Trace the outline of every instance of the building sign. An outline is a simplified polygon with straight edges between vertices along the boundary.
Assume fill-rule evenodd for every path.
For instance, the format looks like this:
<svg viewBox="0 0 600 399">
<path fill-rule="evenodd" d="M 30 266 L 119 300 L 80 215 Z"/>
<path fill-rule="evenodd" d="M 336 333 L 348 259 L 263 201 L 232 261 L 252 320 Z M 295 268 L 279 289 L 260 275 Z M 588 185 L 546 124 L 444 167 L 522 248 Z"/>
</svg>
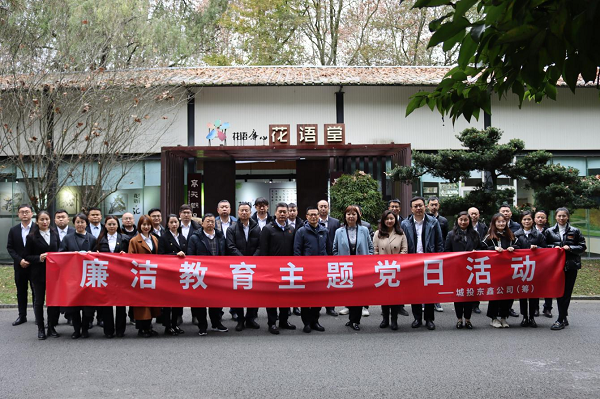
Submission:
<svg viewBox="0 0 600 399">
<path fill-rule="evenodd" d="M 345 144 L 345 124 L 324 124 L 325 136 L 325 144 Z"/>
<path fill-rule="evenodd" d="M 318 145 L 318 124 L 297 124 L 297 145 L 301 145 L 308 144 Z"/>
<path fill-rule="evenodd" d="M 269 188 L 270 203 L 272 208 L 271 211 L 274 211 L 277 203 L 281 202 L 290 203 L 296 203 L 296 188 Z"/>
<path fill-rule="evenodd" d="M 277 125 L 269 125 L 269 144 L 272 146 L 291 146 L 290 128 L 290 124 L 279 124 Z"/>
<path fill-rule="evenodd" d="M 192 210 L 192 217 L 198 217 L 201 213 L 201 188 L 202 174 L 198 173 L 188 173 L 187 179 L 188 197 L 188 202 Z"/>
</svg>

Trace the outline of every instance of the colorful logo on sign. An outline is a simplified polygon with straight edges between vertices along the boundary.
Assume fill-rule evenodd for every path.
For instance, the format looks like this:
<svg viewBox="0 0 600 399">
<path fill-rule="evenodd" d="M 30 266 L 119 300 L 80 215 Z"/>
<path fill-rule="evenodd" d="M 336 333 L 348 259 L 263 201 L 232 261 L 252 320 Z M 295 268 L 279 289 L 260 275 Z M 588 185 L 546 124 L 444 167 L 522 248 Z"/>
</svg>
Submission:
<svg viewBox="0 0 600 399">
<path fill-rule="evenodd" d="M 213 139 L 217 138 L 226 143 L 227 135 L 226 137 L 226 132 L 230 125 L 228 122 L 221 123 L 221 120 L 217 120 L 214 124 L 210 123 L 207 125 L 209 132 L 206 138 L 208 139 L 210 144 Z"/>
</svg>

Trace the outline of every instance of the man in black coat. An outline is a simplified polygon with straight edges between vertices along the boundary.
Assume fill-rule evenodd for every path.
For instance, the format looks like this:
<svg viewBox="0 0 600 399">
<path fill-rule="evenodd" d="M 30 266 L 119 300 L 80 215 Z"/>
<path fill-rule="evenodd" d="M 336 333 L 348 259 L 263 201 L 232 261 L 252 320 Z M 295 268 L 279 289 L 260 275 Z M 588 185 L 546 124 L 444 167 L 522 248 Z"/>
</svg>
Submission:
<svg viewBox="0 0 600 399">
<path fill-rule="evenodd" d="M 190 205 L 184 204 L 179 207 L 179 217 L 181 223 L 179 229 L 179 233 L 183 235 L 185 239 L 189 241 L 190 237 L 197 231 L 201 229 L 201 227 L 196 221 L 192 220 L 192 209 Z"/>
<path fill-rule="evenodd" d="M 480 213 L 477 207 L 472 207 L 467 210 L 471 221 L 473 228 L 478 234 L 482 242 L 486 235 L 488 231 L 488 227 L 484 223 L 480 221 Z"/>
<path fill-rule="evenodd" d="M 148 213 L 152 223 L 152 230 L 151 234 L 152 234 L 159 240 L 161 236 L 165 233 L 165 229 L 162 225 L 162 211 L 158 208 L 152 208 Z"/>
<path fill-rule="evenodd" d="M 439 206 L 440 208 L 439 198 L 435 196 L 430 196 L 428 199 L 428 213 L 437 219 L 441 229 L 442 235 L 442 241 L 444 245 L 449 230 L 448 220 L 444 217 L 439 214 Z M 443 309 L 440 303 L 435 303 L 434 306 L 435 311 L 439 312 L 443 312 Z"/>
<path fill-rule="evenodd" d="M 391 210 L 394 215 L 395 215 L 399 222 L 401 222 L 405 219 L 400 215 L 401 209 L 401 202 L 399 199 L 395 198 L 388 201 L 388 210 Z"/>
<path fill-rule="evenodd" d="M 273 221 L 272 217 L 268 212 L 268 204 L 269 204 L 267 199 L 263 197 L 258 197 L 255 201 L 255 207 L 256 211 L 251 217 L 258 225 L 261 230 L 267 225 Z"/>
<path fill-rule="evenodd" d="M 328 231 L 327 251 L 327 255 L 332 255 L 332 251 L 335 232 L 340 227 L 340 223 L 338 219 L 329 216 L 329 204 L 327 200 L 323 199 L 318 202 L 317 205 L 319 213 L 319 223 L 325 226 Z M 326 307 L 326 314 L 336 317 L 338 314 L 335 309 L 335 307 Z"/>
<path fill-rule="evenodd" d="M 314 206 L 308 206 L 306 213 L 307 222 L 296 233 L 294 241 L 294 256 L 323 256 L 327 255 L 326 246 L 327 248 L 328 233 L 327 229 L 319 223 L 318 207 Z M 301 318 L 304 325 L 303 332 L 309 333 L 313 330 L 324 332 L 325 328 L 319 324 L 319 318 L 321 307 L 302 307 L 301 312 Z"/>
<path fill-rule="evenodd" d="M 90 233 L 97 239 L 104 230 L 104 225 L 101 223 L 102 219 L 102 213 L 99 207 L 90 207 L 88 211 L 88 220 L 89 222 L 86 228 L 86 230 Z"/>
<path fill-rule="evenodd" d="M 198 230 L 192 235 L 188 241 L 188 246 L 187 255 L 206 256 L 222 256 L 226 255 L 226 245 L 224 235 L 219 231 L 215 230 L 215 217 L 211 212 L 204 215 L 202 223 L 202 229 Z M 229 331 L 221 322 L 222 308 L 209 308 L 208 314 L 211 321 L 213 331 L 224 332 Z M 207 313 L 206 308 L 192 308 L 192 314 L 198 319 L 199 335 L 206 336 L 208 324 L 206 319 Z"/>
<path fill-rule="evenodd" d="M 293 203 L 289 203 L 288 206 L 289 211 L 288 212 L 288 224 L 297 232 L 300 228 L 304 226 L 304 220 L 299 217 L 298 216 L 298 211 L 297 204 Z"/>
<path fill-rule="evenodd" d="M 512 211 L 510 207 L 507 203 L 503 203 L 500 207 L 498 212 L 503 215 L 507 223 L 507 227 L 514 233 L 521 229 L 522 226 L 518 223 L 512 220 Z M 511 317 L 518 317 L 519 315 L 512 307 L 514 300 L 511 303 L 511 307 L 509 313 Z"/>
<path fill-rule="evenodd" d="M 238 220 L 228 228 L 226 238 L 227 247 L 226 251 L 228 256 L 253 256 L 258 255 L 261 230 L 256 222 L 250 218 L 251 210 L 251 203 L 243 202 L 238 205 Z M 243 308 L 233 308 L 232 313 L 237 315 L 237 322 L 236 331 L 241 331 L 246 327 L 254 329 L 259 329 L 260 327 L 256 321 L 258 308 L 248 308 L 245 317 Z"/>
<path fill-rule="evenodd" d="M 54 217 L 54 229 L 57 233 L 59 238 L 59 245 L 66 235 L 70 234 L 75 233 L 75 228 L 69 225 L 69 216 L 66 210 L 60 209 L 55 212 Z M 71 318 L 63 311 L 60 313 L 64 313 L 67 321 L 69 325 L 72 325 Z M 56 326 L 58 323 L 58 319 L 54 320 Z"/>
<path fill-rule="evenodd" d="M 12 323 L 13 327 L 27 322 L 27 312 L 28 284 L 31 288 L 33 293 L 33 287 L 31 281 L 31 274 L 30 263 L 24 259 L 25 253 L 26 238 L 30 231 L 33 224 L 32 220 L 33 214 L 33 210 L 31 206 L 27 205 L 21 205 L 18 209 L 18 216 L 21 222 L 10 229 L 7 242 L 7 251 L 13 260 L 15 284 L 17 290 L 18 312 L 18 318 Z"/>
<path fill-rule="evenodd" d="M 121 230 L 122 234 L 127 236 L 130 239 L 138 234 L 135 224 L 134 214 L 127 212 L 122 215 L 121 220 Z"/>
<path fill-rule="evenodd" d="M 295 233 L 291 226 L 287 225 L 288 211 L 288 204 L 281 202 L 277 204 L 276 211 L 275 220 L 268 224 L 262 229 L 260 237 L 259 256 L 293 256 L 294 237 Z M 277 308 L 267 308 L 268 322 L 268 328 L 270 333 L 275 334 L 279 334 L 279 330 L 276 325 L 277 315 Z M 297 328 L 288 322 L 288 318 L 289 308 L 279 308 L 279 328 L 293 330 Z"/>
</svg>

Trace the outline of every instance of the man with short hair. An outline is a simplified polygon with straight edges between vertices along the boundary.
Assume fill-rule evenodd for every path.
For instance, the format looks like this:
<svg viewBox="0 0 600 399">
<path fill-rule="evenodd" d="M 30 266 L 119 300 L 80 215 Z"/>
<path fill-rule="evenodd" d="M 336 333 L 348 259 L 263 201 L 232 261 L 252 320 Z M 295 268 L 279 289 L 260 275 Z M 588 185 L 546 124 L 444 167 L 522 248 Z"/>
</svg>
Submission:
<svg viewBox="0 0 600 399">
<path fill-rule="evenodd" d="M 288 224 L 297 232 L 300 228 L 304 226 L 304 220 L 299 217 L 298 216 L 298 211 L 297 204 L 293 203 L 289 203 L 288 206 L 289 209 L 288 214 Z"/>
<path fill-rule="evenodd" d="M 254 204 L 256 211 L 251 218 L 256 221 L 258 225 L 261 230 L 268 224 L 272 222 L 273 220 L 272 216 L 269 215 L 268 210 L 268 205 L 269 203 L 267 199 L 263 197 L 259 197 L 255 200 L 255 204 Z"/>
<path fill-rule="evenodd" d="M 327 255 L 327 249 L 328 232 L 326 228 L 319 223 L 318 207 L 314 206 L 308 206 L 306 212 L 306 220 L 303 227 L 297 230 L 294 241 L 294 256 L 323 256 Z M 326 329 L 319 324 L 319 319 L 321 307 L 301 307 L 301 318 L 304 325 L 303 332 L 309 333 L 313 330 L 322 332 Z"/>
<path fill-rule="evenodd" d="M 69 234 L 75 233 L 75 228 L 69 225 L 69 216 L 66 210 L 60 209 L 55 212 L 54 217 L 54 229 L 57 233 L 59 238 L 59 243 L 63 241 L 64 237 Z M 67 311 L 66 313 L 63 309 L 60 313 L 64 314 L 65 319 L 66 319 L 68 324 L 72 326 L 72 321 L 70 316 Z M 58 313 L 53 321 L 53 325 L 58 325 L 59 314 Z"/>
<path fill-rule="evenodd" d="M 130 239 L 137 235 L 137 227 L 135 226 L 135 222 L 134 215 L 131 213 L 127 212 L 122 215 L 121 222 L 122 226 L 122 234 L 127 236 Z"/>
<path fill-rule="evenodd" d="M 102 213 L 99 207 L 90 207 L 88 211 L 88 219 L 89 223 L 86 227 L 86 230 L 92 234 L 97 239 L 104 229 L 104 225 L 101 223 L 102 219 Z"/>
<path fill-rule="evenodd" d="M 471 220 L 472 225 L 474 230 L 479 234 L 481 241 L 485 238 L 488 230 L 487 226 L 482 222 L 480 220 L 480 213 L 477 207 L 471 207 L 467 211 Z"/>
<path fill-rule="evenodd" d="M 333 241 L 334 241 L 335 231 L 340 227 L 340 223 L 338 219 L 329 216 L 329 204 L 327 200 L 323 199 L 318 202 L 317 205 L 319 213 L 319 223 L 323 224 L 328 231 L 327 255 L 332 255 Z M 336 317 L 338 316 L 338 312 L 336 312 L 335 307 L 326 307 L 326 313 L 331 316 Z M 346 307 L 342 310 L 348 310 Z"/>
<path fill-rule="evenodd" d="M 506 226 L 515 234 L 521 227 L 520 223 L 515 222 L 511 219 L 512 217 L 512 211 L 508 203 L 504 202 L 500 207 L 498 212 L 503 215 L 506 222 Z M 511 303 L 511 307 L 509 313 L 510 317 L 519 317 L 519 313 L 512 309 L 512 305 L 514 302 L 514 298 Z"/>
<path fill-rule="evenodd" d="M 215 230 L 215 217 L 211 212 L 204 215 L 201 228 L 193 233 L 188 241 L 188 246 L 187 255 L 202 256 L 222 256 L 226 255 L 226 245 L 224 235 L 219 231 Z M 223 332 L 228 332 L 228 330 L 221 322 L 222 308 L 209 308 L 208 313 L 212 327 L 212 331 Z M 207 311 L 205 307 L 199 308 L 192 308 L 192 314 L 198 319 L 199 336 L 206 336 L 208 324 L 207 321 Z"/>
<path fill-rule="evenodd" d="M 179 231 L 185 238 L 187 241 L 197 230 L 202 229 L 200 225 L 192 219 L 192 209 L 190 205 L 184 204 L 179 207 L 179 216 L 181 224 L 180 223 Z"/>
<path fill-rule="evenodd" d="M 215 221 L 216 223 L 215 228 L 223 233 L 226 239 L 228 228 L 237 221 L 236 217 L 230 216 L 231 208 L 229 200 L 221 200 L 218 204 L 217 210 L 218 214 Z"/>
<path fill-rule="evenodd" d="M 444 244 L 448 233 L 448 220 L 444 217 L 439 214 L 439 206 L 440 208 L 439 198 L 435 196 L 430 196 L 428 199 L 428 210 L 429 214 L 437 219 L 439 223 L 442 233 L 442 238 Z M 435 311 L 442 312 L 444 311 L 440 303 L 435 303 L 434 306 Z"/>
<path fill-rule="evenodd" d="M 388 210 L 391 210 L 394 215 L 395 215 L 399 222 L 401 222 L 405 219 L 400 215 L 401 209 L 401 204 L 400 200 L 396 198 L 397 199 L 392 199 L 388 201 Z"/>
<path fill-rule="evenodd" d="M 293 256 L 294 250 L 294 230 L 287 224 L 288 212 L 288 205 L 283 202 L 277 203 L 276 210 L 275 220 L 268 224 L 262 229 L 260 237 L 259 256 Z M 267 308 L 268 322 L 268 328 L 270 333 L 279 335 L 279 328 L 286 329 L 293 330 L 297 328 L 288 322 L 289 308 L 280 307 L 279 310 L 279 327 L 276 326 L 277 314 L 277 308 Z"/>
<path fill-rule="evenodd" d="M 149 211 L 148 215 L 151 219 L 152 227 L 153 228 L 151 233 L 158 239 L 164 234 L 165 230 L 162 224 L 162 211 L 158 208 L 153 208 Z"/>
<path fill-rule="evenodd" d="M 412 215 L 401 223 L 401 227 L 406 235 L 409 253 L 435 253 L 444 251 L 444 247 L 441 230 L 438 220 L 433 216 L 425 214 L 425 201 L 423 197 L 413 197 L 410 202 Z M 431 330 L 435 330 L 434 317 L 434 304 L 425 304 L 425 313 L 424 315 L 427 329 Z M 419 328 L 422 324 L 422 304 L 411 304 L 413 315 L 415 319 L 412 324 L 412 328 Z"/>
<path fill-rule="evenodd" d="M 33 214 L 33 210 L 30 205 L 24 204 L 19 206 L 17 215 L 20 220 L 20 223 L 12 227 L 9 231 L 7 243 L 7 251 L 13 260 L 15 284 L 17 291 L 18 317 L 11 325 L 16 326 L 27 322 L 27 314 L 28 286 L 30 286 L 33 294 L 33 287 L 31 283 L 31 272 L 30 263 L 24 259 L 25 253 L 26 238 L 34 224 L 32 221 Z"/>
<path fill-rule="evenodd" d="M 261 230 L 256 222 L 250 218 L 251 214 L 251 204 L 247 202 L 243 202 L 238 205 L 238 220 L 227 229 L 226 244 L 227 242 L 227 255 L 232 256 L 253 256 L 258 255 Z M 254 329 L 259 329 L 260 327 L 256 321 L 258 308 L 248 308 L 244 317 L 244 308 L 234 308 L 229 312 L 236 315 L 238 324 L 235 328 L 236 331 L 241 331 L 246 327 Z"/>
</svg>

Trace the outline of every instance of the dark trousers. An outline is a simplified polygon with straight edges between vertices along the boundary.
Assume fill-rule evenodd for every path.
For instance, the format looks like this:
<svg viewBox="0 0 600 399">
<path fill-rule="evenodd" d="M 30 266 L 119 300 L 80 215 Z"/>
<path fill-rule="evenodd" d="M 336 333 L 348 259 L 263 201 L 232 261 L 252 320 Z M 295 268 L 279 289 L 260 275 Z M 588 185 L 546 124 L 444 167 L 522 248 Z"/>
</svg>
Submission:
<svg viewBox="0 0 600 399">
<path fill-rule="evenodd" d="M 463 317 L 467 320 L 471 318 L 473 307 L 474 309 L 474 302 L 455 302 L 454 305 L 455 309 L 455 313 L 458 319 L 462 319 Z"/>
<path fill-rule="evenodd" d="M 95 307 L 69 307 L 67 312 L 71 314 L 73 325 L 74 331 L 80 333 L 83 331 L 87 331 L 89 324 L 93 318 Z"/>
<path fill-rule="evenodd" d="M 525 318 L 534 317 L 535 311 L 540 308 L 539 307 L 539 298 L 521 298 L 520 300 L 519 298 L 520 306 L 520 311 L 521 315 Z"/>
<path fill-rule="evenodd" d="M 211 326 L 214 327 L 221 323 L 222 308 L 208 308 L 208 313 L 206 308 L 202 308 L 192 308 L 192 315 L 197 318 L 198 322 L 198 327 L 200 331 L 206 331 L 208 327 L 207 316 L 207 312 L 211 322 Z"/>
<path fill-rule="evenodd" d="M 558 317 L 558 321 L 564 322 L 565 319 L 568 315 L 568 310 L 570 303 L 573 290 L 577 276 L 578 269 L 571 270 L 565 271 L 565 288 L 564 293 L 562 297 L 557 299 L 557 305 L 559 314 Z"/>
<path fill-rule="evenodd" d="M 553 298 L 545 298 L 544 305 L 544 309 L 547 309 L 552 310 L 553 309 L 552 304 L 552 302 Z"/>
<path fill-rule="evenodd" d="M 304 325 L 312 325 L 318 323 L 321 307 L 304 307 L 302 308 L 301 309 L 301 318 Z"/>
<path fill-rule="evenodd" d="M 178 317 L 182 317 L 183 313 L 183 307 L 173 308 L 162 308 L 162 323 L 165 328 L 172 328 L 177 326 Z"/>
<path fill-rule="evenodd" d="M 114 307 L 110 306 L 98 308 L 98 316 L 102 316 L 102 320 L 104 321 L 104 335 L 114 335 L 115 333 L 120 334 L 124 334 L 126 328 L 127 318 L 126 307 L 122 306 L 116 306 L 116 318 L 113 312 L 113 308 Z"/>
<path fill-rule="evenodd" d="M 33 307 L 35 318 L 38 324 L 38 329 L 44 329 L 45 324 L 43 312 L 44 310 L 44 303 L 46 291 L 46 270 L 44 266 L 37 265 L 35 266 L 30 266 L 31 270 L 31 281 L 34 301 Z M 60 313 L 60 307 L 47 307 L 48 325 L 51 326 L 55 326 L 58 324 L 58 320 Z"/>
<path fill-rule="evenodd" d="M 362 306 L 350 306 L 348 307 L 349 311 L 349 321 L 352 323 L 360 324 L 360 322 L 362 315 Z"/>
<path fill-rule="evenodd" d="M 503 318 L 508 318 L 511 306 L 514 301 L 512 298 L 507 300 L 495 300 L 489 301 L 487 312 L 487 316 L 493 319 L 498 317 Z"/>
<path fill-rule="evenodd" d="M 268 324 L 270 326 L 275 325 L 277 320 L 277 308 L 267 308 Z M 289 308 L 285 308 L 281 307 L 283 308 L 279 308 L 279 323 L 283 323 L 287 322 L 288 318 Z"/>
<path fill-rule="evenodd" d="M 392 320 L 397 320 L 398 314 L 400 309 L 402 305 L 382 305 L 381 307 L 382 311 L 382 315 L 384 320 L 389 320 L 390 314 Z"/>
<path fill-rule="evenodd" d="M 237 314 L 238 318 L 238 323 L 243 323 L 246 321 L 250 321 L 255 320 L 258 316 L 258 308 L 247 308 L 245 316 L 244 313 L 244 308 L 232 308 L 231 311 Z"/>
<path fill-rule="evenodd" d="M 422 320 L 423 317 L 422 306 L 421 304 L 413 304 L 411 305 L 412 313 L 413 315 L 416 320 Z M 424 307 L 425 308 L 424 315 L 425 320 L 434 321 L 434 304 L 425 304 Z"/>
<path fill-rule="evenodd" d="M 27 317 L 28 287 L 31 286 L 32 294 L 32 298 L 35 302 L 35 294 L 31 278 L 31 266 L 23 268 L 19 265 L 14 266 L 14 272 L 15 284 L 17 291 L 17 296 L 19 317 Z"/>
</svg>

